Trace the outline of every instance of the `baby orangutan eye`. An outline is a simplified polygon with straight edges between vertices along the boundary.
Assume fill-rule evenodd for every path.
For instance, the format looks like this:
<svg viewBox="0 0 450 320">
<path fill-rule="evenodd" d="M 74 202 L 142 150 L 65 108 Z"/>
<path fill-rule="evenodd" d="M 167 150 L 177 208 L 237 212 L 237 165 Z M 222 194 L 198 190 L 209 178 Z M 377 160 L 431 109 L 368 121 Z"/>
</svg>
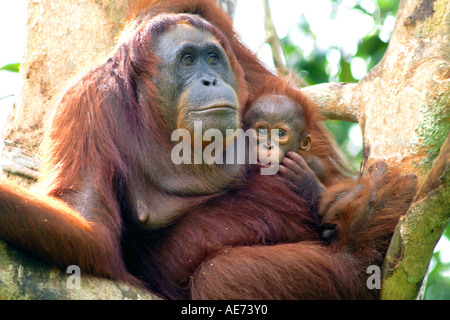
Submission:
<svg viewBox="0 0 450 320">
<path fill-rule="evenodd" d="M 285 130 L 283 129 L 279 129 L 278 132 L 278 137 L 280 138 L 284 138 L 287 134 Z"/>
<path fill-rule="evenodd" d="M 267 134 L 267 130 L 266 128 L 261 126 L 262 127 L 259 127 L 256 129 L 258 136 L 266 136 Z"/>
</svg>

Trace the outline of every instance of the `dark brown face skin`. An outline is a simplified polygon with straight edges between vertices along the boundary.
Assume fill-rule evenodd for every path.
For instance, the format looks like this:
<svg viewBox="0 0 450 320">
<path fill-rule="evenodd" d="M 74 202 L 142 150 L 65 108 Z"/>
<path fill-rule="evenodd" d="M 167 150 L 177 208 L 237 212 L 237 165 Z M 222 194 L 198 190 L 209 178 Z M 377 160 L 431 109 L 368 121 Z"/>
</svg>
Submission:
<svg viewBox="0 0 450 320">
<path fill-rule="evenodd" d="M 256 135 L 259 161 L 265 164 L 270 163 L 280 163 L 288 151 L 292 151 L 296 152 L 300 149 L 305 150 L 309 149 L 311 140 L 307 132 L 305 121 L 301 112 L 301 106 L 297 105 L 293 100 L 285 96 L 279 95 L 266 95 L 260 97 L 254 101 L 251 107 L 244 117 L 243 124 L 245 129 L 255 129 Z M 279 131 L 271 131 L 276 128 Z"/>
<path fill-rule="evenodd" d="M 171 131 L 180 128 L 189 130 L 192 135 L 194 121 L 201 121 L 204 130 L 211 128 L 222 130 L 225 136 L 225 129 L 237 129 L 239 125 L 238 110 L 239 106 L 237 94 L 237 84 L 227 56 L 217 39 L 208 31 L 198 29 L 188 24 L 176 24 L 163 33 L 156 45 L 155 52 L 161 60 L 160 67 L 161 76 L 154 80 L 162 97 L 161 107 L 167 125 Z"/>
</svg>

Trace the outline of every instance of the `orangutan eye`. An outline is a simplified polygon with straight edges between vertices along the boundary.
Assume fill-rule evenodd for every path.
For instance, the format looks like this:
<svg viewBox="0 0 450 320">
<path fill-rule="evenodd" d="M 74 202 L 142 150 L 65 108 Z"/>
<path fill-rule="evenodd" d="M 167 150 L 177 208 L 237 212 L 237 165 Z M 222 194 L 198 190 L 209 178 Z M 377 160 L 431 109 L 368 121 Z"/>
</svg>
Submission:
<svg viewBox="0 0 450 320">
<path fill-rule="evenodd" d="M 278 137 L 280 138 L 284 138 L 287 134 L 285 130 L 283 129 L 279 129 L 278 132 Z"/>
<path fill-rule="evenodd" d="M 217 63 L 219 59 L 217 55 L 218 54 L 213 54 L 215 53 L 211 54 L 208 58 L 208 63 L 213 65 Z"/>
<path fill-rule="evenodd" d="M 261 126 L 262 127 L 259 127 L 256 129 L 258 136 L 266 136 L 267 134 L 267 130 L 266 128 Z"/>
<path fill-rule="evenodd" d="M 184 65 L 189 66 L 194 64 L 195 60 L 192 54 L 186 54 L 182 57 L 182 61 Z"/>
</svg>

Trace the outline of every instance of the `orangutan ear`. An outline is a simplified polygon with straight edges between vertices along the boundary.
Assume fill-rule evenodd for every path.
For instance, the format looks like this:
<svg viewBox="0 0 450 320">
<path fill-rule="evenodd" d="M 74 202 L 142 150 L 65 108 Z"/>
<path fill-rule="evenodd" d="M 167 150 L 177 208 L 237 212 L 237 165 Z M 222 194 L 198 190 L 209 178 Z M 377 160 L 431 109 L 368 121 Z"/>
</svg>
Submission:
<svg viewBox="0 0 450 320">
<path fill-rule="evenodd" d="M 311 145 L 311 139 L 310 135 L 307 135 L 307 136 L 300 146 L 300 149 L 304 151 L 308 151 L 310 149 Z"/>
</svg>

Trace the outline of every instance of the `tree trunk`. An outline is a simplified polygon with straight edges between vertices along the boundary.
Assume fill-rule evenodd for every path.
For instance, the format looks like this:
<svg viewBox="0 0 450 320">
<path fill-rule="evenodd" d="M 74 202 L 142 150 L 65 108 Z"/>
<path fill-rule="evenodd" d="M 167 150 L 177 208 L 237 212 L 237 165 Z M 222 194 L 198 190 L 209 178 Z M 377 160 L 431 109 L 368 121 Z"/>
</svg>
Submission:
<svg viewBox="0 0 450 320">
<path fill-rule="evenodd" d="M 123 26 L 123 20 L 126 14 L 126 0 L 88 0 L 59 1 L 45 0 L 36 1 L 28 0 L 28 20 L 27 29 L 28 39 L 24 61 L 20 67 L 24 82 L 22 91 L 8 122 L 4 135 L 14 146 L 19 146 L 34 155 L 38 152 L 44 128 L 44 124 L 49 115 L 49 102 L 59 87 L 82 70 L 95 64 L 106 58 L 116 43 L 116 37 Z"/>
<path fill-rule="evenodd" d="M 357 84 L 336 83 L 313 86 L 303 89 L 320 107 L 322 114 L 330 118 L 359 122 L 363 134 L 364 152 L 364 169 L 379 160 L 383 160 L 402 169 L 405 173 L 412 172 L 418 175 L 421 187 L 419 193 L 409 211 L 400 221 L 395 234 L 385 262 L 382 295 L 383 299 L 413 299 L 417 297 L 428 267 L 435 246 L 450 219 L 449 163 L 450 101 L 450 2 L 446 0 L 401 0 L 396 23 L 387 51 L 382 60 Z"/>
</svg>

